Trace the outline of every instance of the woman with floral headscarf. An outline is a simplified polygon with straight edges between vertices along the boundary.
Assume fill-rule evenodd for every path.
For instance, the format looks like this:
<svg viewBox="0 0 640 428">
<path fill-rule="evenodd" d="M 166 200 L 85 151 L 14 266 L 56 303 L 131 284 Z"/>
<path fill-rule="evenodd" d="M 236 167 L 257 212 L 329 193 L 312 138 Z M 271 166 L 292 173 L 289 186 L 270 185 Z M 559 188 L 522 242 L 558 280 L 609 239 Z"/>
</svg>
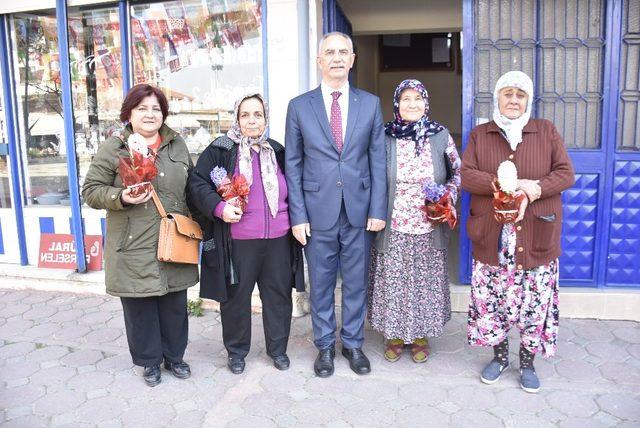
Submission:
<svg viewBox="0 0 640 428">
<path fill-rule="evenodd" d="M 188 182 L 189 199 L 199 212 L 204 233 L 201 269 L 200 296 L 220 301 L 223 341 L 228 353 L 228 368 L 235 374 L 243 373 L 251 339 L 251 296 L 256 282 L 260 291 L 267 354 L 271 357 L 276 368 L 288 370 L 290 362 L 286 352 L 290 329 L 292 306 L 291 290 L 293 285 L 301 292 L 304 286 L 301 248 L 291 236 L 288 212 L 287 186 L 284 174 L 284 147 L 274 140 L 267 138 L 268 114 L 267 104 L 260 94 L 250 94 L 239 99 L 235 104 L 233 125 L 227 133 L 213 141 L 201 155 Z M 243 176 L 250 189 L 244 205 L 223 199 L 219 191 L 220 181 Z"/>
<path fill-rule="evenodd" d="M 387 226 L 377 234 L 371 258 L 368 314 L 370 325 L 385 337 L 385 358 L 391 362 L 399 360 L 405 345 L 410 347 L 413 360 L 417 363 L 425 362 L 429 354 L 427 338 L 440 336 L 451 314 L 447 260 L 447 249 L 450 229 L 448 225 L 428 219 L 423 209 L 425 202 L 424 187 L 435 188 L 448 195 L 451 205 L 455 205 L 460 185 L 460 161 L 454 142 L 446 128 L 430 118 L 428 92 L 419 80 L 403 80 L 394 92 L 394 120 L 386 123 L 388 204 Z"/>
<path fill-rule="evenodd" d="M 526 392 L 538 392 L 540 384 L 533 366 L 534 357 L 538 352 L 547 357 L 555 355 L 558 326 L 558 258 L 561 252 L 560 237 L 562 222 L 562 207 L 561 192 L 574 184 L 574 171 L 562 139 L 554 125 L 548 120 L 530 118 L 534 93 L 531 78 L 519 71 L 511 71 L 498 78 L 494 92 L 493 121 L 478 126 L 472 130 L 462 163 L 462 187 L 471 194 L 471 207 L 467 225 L 468 236 L 473 245 L 473 260 L 471 293 L 468 324 L 468 340 L 471 345 L 494 347 L 494 358 L 481 373 L 482 382 L 492 384 L 499 380 L 501 373 L 509 367 L 508 331 L 515 325 L 520 332 L 520 385 Z M 494 218 L 493 184 L 499 165 L 506 161 L 512 162 L 511 168 L 518 175 L 512 178 L 515 195 L 522 194 L 522 202 L 515 222 L 502 224 Z"/>
</svg>

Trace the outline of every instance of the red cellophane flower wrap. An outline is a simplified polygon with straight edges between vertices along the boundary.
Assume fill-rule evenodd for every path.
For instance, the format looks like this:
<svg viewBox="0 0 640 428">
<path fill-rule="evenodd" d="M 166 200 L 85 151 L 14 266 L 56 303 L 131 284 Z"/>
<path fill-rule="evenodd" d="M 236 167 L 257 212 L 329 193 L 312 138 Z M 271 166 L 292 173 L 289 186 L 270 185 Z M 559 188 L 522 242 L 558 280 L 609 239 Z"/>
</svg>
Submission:
<svg viewBox="0 0 640 428">
<path fill-rule="evenodd" d="M 141 148 L 139 142 L 139 137 L 131 138 L 128 144 L 128 156 L 119 159 L 119 174 L 125 187 L 131 190 L 130 196 L 137 197 L 151 191 L 151 181 L 157 176 L 157 168 L 155 164 L 155 154 L 145 146 Z"/>
<path fill-rule="evenodd" d="M 455 207 L 452 203 L 448 190 L 438 201 L 434 202 L 427 200 L 422 210 L 426 213 L 428 219 L 433 223 L 447 223 L 452 230 L 454 229 L 457 223 L 457 215 Z"/>
<path fill-rule="evenodd" d="M 226 202 L 241 209 L 244 213 L 248 200 L 248 196 L 250 188 L 246 179 L 243 174 L 236 174 L 231 180 L 227 177 L 217 186 L 216 190 Z"/>
<path fill-rule="evenodd" d="M 503 224 L 510 223 L 514 223 L 518 215 L 521 204 L 526 196 L 523 192 L 508 193 L 501 190 L 497 179 L 492 182 L 493 192 L 493 200 L 494 216 L 497 222 Z"/>
</svg>

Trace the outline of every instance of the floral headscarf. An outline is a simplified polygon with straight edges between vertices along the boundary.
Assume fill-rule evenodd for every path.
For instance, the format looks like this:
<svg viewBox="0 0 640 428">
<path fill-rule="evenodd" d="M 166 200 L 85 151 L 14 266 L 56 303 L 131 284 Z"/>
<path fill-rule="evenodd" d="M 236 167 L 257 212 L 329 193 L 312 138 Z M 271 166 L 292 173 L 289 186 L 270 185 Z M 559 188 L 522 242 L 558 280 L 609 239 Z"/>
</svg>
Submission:
<svg viewBox="0 0 640 428">
<path fill-rule="evenodd" d="M 440 123 L 429 119 L 429 99 L 427 90 L 420 81 L 413 79 L 408 79 L 401 82 L 396 89 L 394 95 L 394 115 L 395 119 L 385 124 L 385 132 L 392 137 L 400 139 L 412 139 L 415 143 L 415 151 L 417 156 L 421 153 L 426 141 L 429 137 L 438 133 L 445 129 Z M 425 111 L 421 118 L 415 122 L 408 122 L 403 120 L 400 115 L 399 108 L 400 99 L 402 92 L 407 89 L 413 89 L 420 93 L 425 102 Z"/>
<path fill-rule="evenodd" d="M 529 120 L 531 115 L 532 103 L 534 95 L 533 90 L 533 83 L 530 77 L 526 74 L 520 71 L 509 71 L 501 76 L 498 80 L 495 87 L 493 97 L 494 104 L 493 113 L 493 119 L 498 126 L 503 132 L 512 150 L 515 151 L 519 143 L 522 142 L 522 130 Z M 529 95 L 525 112 L 518 119 L 509 119 L 500 113 L 498 99 L 500 91 L 508 87 L 514 87 L 520 89 Z"/>
<path fill-rule="evenodd" d="M 235 104 L 234 111 L 234 123 L 227 133 L 227 136 L 239 146 L 238 151 L 238 158 L 239 172 L 244 175 L 250 187 L 253 182 L 253 173 L 251 151 L 252 145 L 258 145 L 260 148 L 259 152 L 261 168 L 261 176 L 265 194 L 269 207 L 271 215 L 275 218 L 278 210 L 279 186 L 277 175 L 277 162 L 274 150 L 267 140 L 267 133 L 269 120 L 268 107 L 267 103 L 261 95 L 257 94 L 249 94 L 238 99 Z M 253 138 L 243 135 L 239 122 L 239 109 L 242 102 L 249 98 L 256 98 L 260 100 L 263 105 L 266 125 L 262 134 L 257 138 Z"/>
</svg>

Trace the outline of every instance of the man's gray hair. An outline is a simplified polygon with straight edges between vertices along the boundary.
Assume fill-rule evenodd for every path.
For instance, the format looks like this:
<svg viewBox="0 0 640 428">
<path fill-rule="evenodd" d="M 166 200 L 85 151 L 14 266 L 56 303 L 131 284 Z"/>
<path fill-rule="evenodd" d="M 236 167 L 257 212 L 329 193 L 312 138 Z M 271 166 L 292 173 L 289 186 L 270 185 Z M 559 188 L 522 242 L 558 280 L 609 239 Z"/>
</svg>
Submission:
<svg viewBox="0 0 640 428">
<path fill-rule="evenodd" d="M 322 46 L 325 40 L 330 37 L 333 36 L 340 36 L 347 40 L 348 45 L 352 53 L 353 53 L 353 44 L 352 39 L 346 34 L 338 31 L 334 31 L 323 35 L 323 36 L 320 40 L 318 46 L 318 55 L 320 56 L 322 53 Z"/>
</svg>

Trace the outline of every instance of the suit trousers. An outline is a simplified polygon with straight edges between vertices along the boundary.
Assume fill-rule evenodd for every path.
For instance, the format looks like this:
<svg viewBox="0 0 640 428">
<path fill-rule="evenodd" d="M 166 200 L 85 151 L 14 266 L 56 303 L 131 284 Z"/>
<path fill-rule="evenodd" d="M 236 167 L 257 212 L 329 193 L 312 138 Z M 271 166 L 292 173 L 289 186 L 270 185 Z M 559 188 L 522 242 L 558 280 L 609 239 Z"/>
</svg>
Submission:
<svg viewBox="0 0 640 428">
<path fill-rule="evenodd" d="M 364 339 L 364 326 L 367 294 L 369 257 L 373 234 L 362 227 L 355 227 L 350 224 L 343 201 L 337 222 L 330 230 L 313 230 L 305 248 L 311 285 L 310 290 L 310 303 L 315 346 L 320 350 L 335 346 L 336 321 L 334 296 L 338 269 L 340 269 L 342 280 L 342 328 L 340 334 L 343 347 L 351 349 L 361 347 Z"/>
<path fill-rule="evenodd" d="M 149 366 L 160 365 L 163 359 L 170 362 L 178 362 L 182 361 L 187 344 L 188 336 L 187 290 L 164 294 L 163 296 L 142 297 L 138 298 L 121 297 L 125 321 L 125 326 L 129 348 L 132 357 L 133 363 L 139 366 Z"/>
<path fill-rule="evenodd" d="M 224 345 L 230 358 L 244 358 L 249 353 L 251 338 L 251 297 L 255 284 L 257 283 L 262 303 L 262 315 L 267 355 L 274 357 L 286 354 L 290 331 L 292 308 L 292 290 L 291 243 L 289 234 L 282 237 L 271 239 L 232 240 L 232 259 L 238 278 L 238 284 L 231 286 L 228 290 L 228 300 L 220 305 Z"/>
</svg>

